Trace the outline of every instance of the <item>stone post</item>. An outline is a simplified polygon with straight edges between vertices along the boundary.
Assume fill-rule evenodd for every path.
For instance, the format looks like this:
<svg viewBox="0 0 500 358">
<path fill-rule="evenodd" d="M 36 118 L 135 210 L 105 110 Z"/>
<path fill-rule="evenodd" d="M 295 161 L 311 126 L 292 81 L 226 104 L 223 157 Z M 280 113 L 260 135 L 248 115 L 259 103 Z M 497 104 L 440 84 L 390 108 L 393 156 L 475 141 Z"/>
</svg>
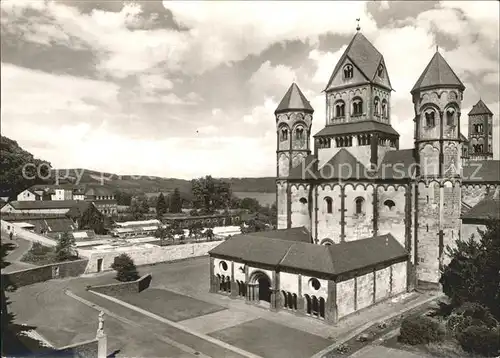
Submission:
<svg viewBox="0 0 500 358">
<path fill-rule="evenodd" d="M 107 356 L 107 337 L 104 331 L 103 324 L 104 326 L 104 313 L 102 310 L 99 314 L 99 323 L 96 338 L 98 341 L 98 352 L 97 357 L 100 358 L 106 358 Z"/>
<path fill-rule="evenodd" d="M 210 279 L 210 287 L 209 291 L 210 293 L 214 293 L 218 291 L 218 290 L 216 287 L 216 277 L 214 274 L 214 258 L 212 257 L 210 257 L 210 267 L 209 271 Z"/>
<path fill-rule="evenodd" d="M 234 298 L 233 299 L 237 297 L 239 293 L 239 287 L 237 283 L 233 280 L 232 279 L 230 283 L 231 287 L 230 298 Z"/>
</svg>

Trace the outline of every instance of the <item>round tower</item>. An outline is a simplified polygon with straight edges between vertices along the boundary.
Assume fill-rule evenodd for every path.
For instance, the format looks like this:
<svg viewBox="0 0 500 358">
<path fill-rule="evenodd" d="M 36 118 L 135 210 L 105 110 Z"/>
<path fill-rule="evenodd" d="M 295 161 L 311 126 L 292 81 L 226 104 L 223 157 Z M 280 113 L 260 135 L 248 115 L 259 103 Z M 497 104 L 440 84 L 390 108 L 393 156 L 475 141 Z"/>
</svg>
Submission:
<svg viewBox="0 0 500 358">
<path fill-rule="evenodd" d="M 297 85 L 293 83 L 288 90 L 275 111 L 277 131 L 277 178 L 287 178 L 291 169 L 296 167 L 311 153 L 310 146 L 310 136 L 312 121 L 313 109 Z"/>
<path fill-rule="evenodd" d="M 417 163 L 415 222 L 416 226 L 417 280 L 438 284 L 442 266 L 448 262 L 445 250 L 447 245 L 452 245 L 459 236 L 461 199 L 461 149 L 463 138 L 460 134 L 460 126 L 461 104 L 465 88 L 463 84 L 439 52 L 436 52 L 411 91 L 415 114 L 415 147 Z"/>
<path fill-rule="evenodd" d="M 279 229 L 300 226 L 310 227 L 309 217 L 310 207 L 310 200 L 306 199 L 295 200 L 297 196 L 309 198 L 309 193 L 306 194 L 297 192 L 297 188 L 292 189 L 288 181 L 292 168 L 299 172 L 294 174 L 294 178 L 299 179 L 302 177 L 300 165 L 311 153 L 310 146 L 310 139 L 313 113 L 314 111 L 309 102 L 295 83 L 293 83 L 286 93 L 275 111 L 277 134 L 277 196 L 276 200 L 277 204 L 277 228 Z M 308 191 L 308 189 L 302 188 L 298 191 Z"/>
<path fill-rule="evenodd" d="M 480 99 L 472 108 L 468 114 L 469 118 L 468 124 L 469 150 L 470 159 L 475 160 L 484 160 L 493 159 L 492 138 L 492 120 L 493 114 L 482 100 Z"/>
</svg>

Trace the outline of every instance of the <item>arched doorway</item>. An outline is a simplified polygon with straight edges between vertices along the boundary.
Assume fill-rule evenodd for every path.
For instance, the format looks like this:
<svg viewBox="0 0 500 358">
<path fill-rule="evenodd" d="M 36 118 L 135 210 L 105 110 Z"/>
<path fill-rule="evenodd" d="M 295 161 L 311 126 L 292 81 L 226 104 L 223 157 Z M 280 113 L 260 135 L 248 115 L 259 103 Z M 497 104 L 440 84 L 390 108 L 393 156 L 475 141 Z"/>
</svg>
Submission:
<svg viewBox="0 0 500 358">
<path fill-rule="evenodd" d="M 270 303 L 271 301 L 271 281 L 269 277 L 265 273 L 258 271 L 251 276 L 253 276 L 251 280 L 250 281 L 255 284 L 258 284 L 258 300 L 260 301 L 264 301 Z M 254 298 L 257 299 L 257 297 Z"/>
</svg>

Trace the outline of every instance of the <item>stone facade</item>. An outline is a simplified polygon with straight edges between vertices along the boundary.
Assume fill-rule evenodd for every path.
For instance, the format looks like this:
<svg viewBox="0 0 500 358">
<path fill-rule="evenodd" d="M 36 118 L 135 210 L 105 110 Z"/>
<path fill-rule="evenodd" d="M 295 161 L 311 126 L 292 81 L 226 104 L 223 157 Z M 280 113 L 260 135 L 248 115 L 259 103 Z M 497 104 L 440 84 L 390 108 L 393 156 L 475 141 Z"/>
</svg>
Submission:
<svg viewBox="0 0 500 358">
<path fill-rule="evenodd" d="M 226 295 L 232 298 L 245 300 L 249 304 L 264 304 L 274 311 L 285 310 L 295 314 L 333 323 L 351 314 L 394 296 L 407 292 L 407 262 L 383 263 L 373 268 L 367 268 L 362 271 L 352 272 L 336 278 L 321 274 L 316 275 L 301 273 L 297 270 L 285 269 L 278 271 L 274 268 L 261 265 L 257 267 L 227 258 L 210 256 L 210 292 Z"/>
</svg>

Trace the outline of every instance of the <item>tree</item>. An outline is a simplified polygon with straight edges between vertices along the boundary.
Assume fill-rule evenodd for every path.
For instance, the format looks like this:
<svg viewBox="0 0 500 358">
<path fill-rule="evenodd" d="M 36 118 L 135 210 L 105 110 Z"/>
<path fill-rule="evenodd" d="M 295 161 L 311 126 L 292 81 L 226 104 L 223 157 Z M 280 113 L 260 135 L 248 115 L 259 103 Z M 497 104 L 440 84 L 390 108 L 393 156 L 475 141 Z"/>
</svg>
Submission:
<svg viewBox="0 0 500 358">
<path fill-rule="evenodd" d="M 212 228 L 208 228 L 205 232 L 205 234 L 207 238 L 209 241 L 213 240 L 214 236 L 214 233 Z"/>
<path fill-rule="evenodd" d="M 162 217 L 167 211 L 168 208 L 167 203 L 163 194 L 161 192 L 157 199 L 156 206 L 156 213 L 158 217 Z"/>
<path fill-rule="evenodd" d="M 125 282 L 137 280 L 139 276 L 137 269 L 133 261 L 129 255 L 125 254 L 122 254 L 114 258 L 114 262 L 110 267 L 116 271 L 116 278 L 118 281 Z"/>
<path fill-rule="evenodd" d="M 466 241 L 458 239 L 454 248 L 447 247 L 447 252 L 451 259 L 450 263 L 443 270 L 440 281 L 443 287 L 443 291 L 450 299 L 452 306 L 457 307 L 466 302 L 474 302 L 479 303 L 487 307 L 496 318 L 500 320 L 500 239 L 500 222 L 492 221 L 488 223 L 485 231 L 478 230 L 480 236 L 480 240 L 475 240 L 473 236 Z"/>
<path fill-rule="evenodd" d="M 79 225 L 79 229 L 86 230 L 84 229 L 92 230 L 96 233 L 102 235 L 106 234 L 105 223 L 105 217 L 94 205 L 90 203 L 86 209 L 81 214 Z"/>
<path fill-rule="evenodd" d="M 13 323 L 14 315 L 8 311 L 8 306 L 10 303 L 5 293 L 7 291 L 11 292 L 15 290 L 15 286 L 11 283 L 8 275 L 1 274 L 1 279 L 1 340 L 2 356 L 4 356 L 6 352 L 5 348 L 7 343 L 8 343 L 7 334 L 9 326 Z M 0 260 L 1 258 L 1 270 L 2 270 L 11 264 L 6 259 L 9 252 L 16 247 L 11 243 L 6 243 L 2 242 L 1 245 Z"/>
<path fill-rule="evenodd" d="M 66 232 L 62 234 L 58 239 L 57 244 L 55 249 L 56 257 L 57 261 L 65 261 L 73 259 L 77 255 L 76 246 L 76 242 L 75 238 L 71 235 Z"/>
<path fill-rule="evenodd" d="M 160 239 L 160 246 L 164 246 L 165 242 L 165 239 L 172 240 L 173 242 L 174 236 L 173 230 L 169 227 L 159 227 L 156 231 L 154 236 Z"/>
<path fill-rule="evenodd" d="M 259 211 L 261 208 L 259 201 L 254 198 L 252 198 L 246 197 L 241 200 L 239 208 L 247 210 L 250 212 L 253 213 L 259 212 Z"/>
<path fill-rule="evenodd" d="M 215 179 L 210 176 L 192 180 L 192 191 L 194 208 L 199 209 L 203 209 L 206 213 L 210 214 L 219 209 L 224 209 L 228 208 L 231 201 L 231 194 L 230 185 L 226 182 L 219 179 Z"/>
<path fill-rule="evenodd" d="M 242 223 L 240 226 L 241 233 L 245 234 L 248 233 L 256 232 L 265 231 L 269 230 L 268 224 L 257 216 L 257 217 L 251 219 L 246 222 L 247 223 Z"/>
<path fill-rule="evenodd" d="M 194 222 L 190 225 L 189 230 L 189 237 L 191 237 L 198 238 L 201 234 L 201 232 L 203 228 L 203 226 L 201 222 Z"/>
<path fill-rule="evenodd" d="M 178 213 L 182 212 L 182 202 L 180 192 L 178 188 L 175 188 L 174 192 L 170 195 L 169 200 L 170 204 L 169 202 L 170 212 L 173 213 Z"/>
<path fill-rule="evenodd" d="M 32 154 L 19 147 L 17 142 L 1 135 L 0 142 L 0 166 L 2 169 L 0 172 L 0 192 L 1 196 L 9 196 L 9 198 L 15 200 L 16 195 L 20 192 L 33 185 L 38 184 L 43 184 L 45 179 L 51 178 L 51 167 L 50 163 L 34 158 Z"/>
<path fill-rule="evenodd" d="M 117 203 L 117 205 L 129 206 L 131 205 L 132 195 L 128 193 L 118 190 L 115 191 L 115 196 Z"/>
</svg>

